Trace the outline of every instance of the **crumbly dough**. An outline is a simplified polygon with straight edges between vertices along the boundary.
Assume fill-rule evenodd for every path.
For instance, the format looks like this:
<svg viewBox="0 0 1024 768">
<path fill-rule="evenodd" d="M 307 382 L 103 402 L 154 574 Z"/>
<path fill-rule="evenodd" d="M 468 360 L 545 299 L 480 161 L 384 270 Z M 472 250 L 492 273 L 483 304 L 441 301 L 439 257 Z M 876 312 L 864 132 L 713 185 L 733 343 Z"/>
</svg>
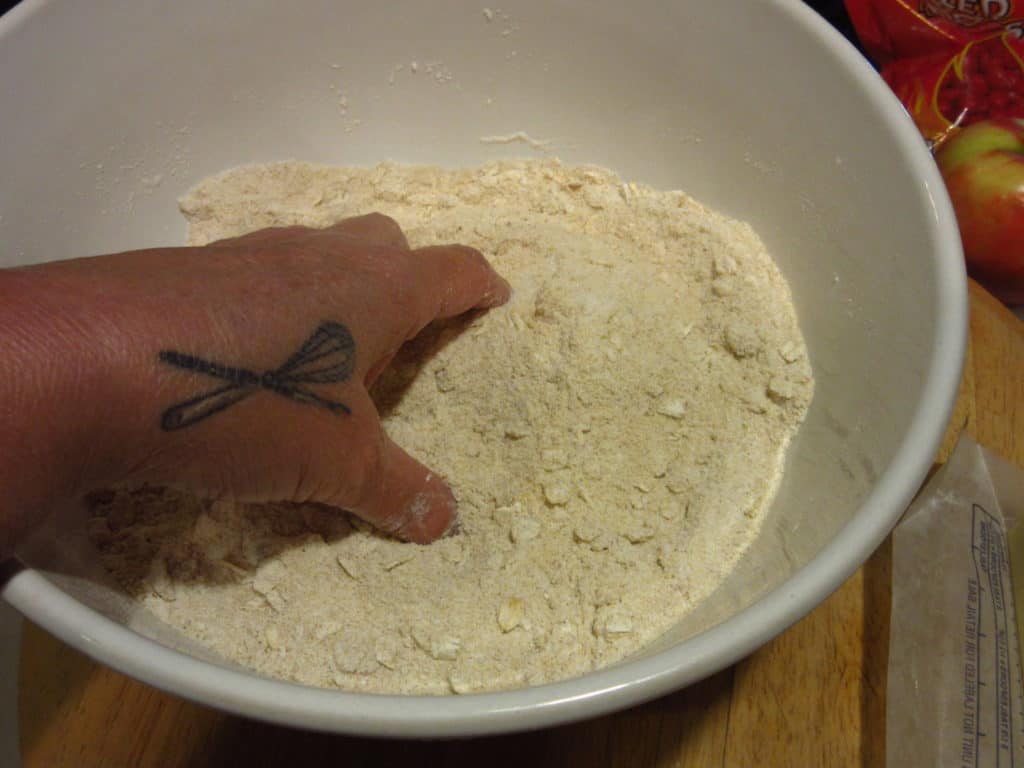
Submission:
<svg viewBox="0 0 1024 768">
<path fill-rule="evenodd" d="M 403 351 L 374 393 L 392 437 L 448 480 L 460 504 L 461 533 L 426 547 L 389 540 L 337 511 L 314 505 L 257 505 L 203 501 L 161 488 L 111 492 L 94 500 L 93 537 L 108 567 L 146 608 L 217 653 L 269 675 L 321 686 L 376 692 L 463 693 L 536 684 L 574 676 L 621 659 L 657 637 L 713 591 L 755 537 L 775 489 L 788 442 L 804 416 L 812 395 L 812 375 L 786 283 L 751 227 L 708 210 L 680 191 L 662 192 L 623 181 L 607 170 L 543 160 L 493 163 L 461 171 L 383 164 L 370 169 L 321 167 L 293 162 L 235 169 L 203 182 L 180 201 L 195 244 L 272 225 L 325 225 L 376 209 L 397 218 L 413 245 L 463 241 L 482 250 L 515 288 L 508 306 L 431 329 Z"/>
</svg>

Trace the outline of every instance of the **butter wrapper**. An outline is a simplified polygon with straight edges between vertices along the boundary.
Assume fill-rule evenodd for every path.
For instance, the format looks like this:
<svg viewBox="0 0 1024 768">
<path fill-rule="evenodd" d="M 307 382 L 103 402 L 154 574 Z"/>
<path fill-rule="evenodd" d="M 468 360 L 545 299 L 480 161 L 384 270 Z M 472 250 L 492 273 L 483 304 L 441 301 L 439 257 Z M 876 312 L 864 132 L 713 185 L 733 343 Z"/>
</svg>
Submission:
<svg viewBox="0 0 1024 768">
<path fill-rule="evenodd" d="M 886 754 L 889 767 L 954 766 L 961 768 L 1024 766 L 1024 709 L 1019 621 L 1024 609 L 1024 473 L 964 436 L 949 461 L 933 476 L 894 530 L 891 621 L 887 692 Z"/>
</svg>

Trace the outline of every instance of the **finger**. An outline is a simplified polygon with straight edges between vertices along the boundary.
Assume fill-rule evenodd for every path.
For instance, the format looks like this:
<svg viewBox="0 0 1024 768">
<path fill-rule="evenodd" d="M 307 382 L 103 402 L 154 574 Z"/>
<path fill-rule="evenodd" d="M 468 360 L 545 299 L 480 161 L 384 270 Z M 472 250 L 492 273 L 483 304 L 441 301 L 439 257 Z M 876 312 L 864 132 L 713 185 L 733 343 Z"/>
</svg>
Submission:
<svg viewBox="0 0 1024 768">
<path fill-rule="evenodd" d="M 494 270 L 484 256 L 478 250 L 462 245 L 445 245 L 415 249 L 412 260 L 417 289 L 421 292 L 420 321 L 425 325 L 435 319 L 453 317 L 474 308 L 485 309 L 505 304 L 511 293 L 510 284 Z"/>
<path fill-rule="evenodd" d="M 381 444 L 381 453 L 375 474 L 368 476 L 361 500 L 350 510 L 373 525 L 408 541 L 424 544 L 439 538 L 453 527 L 456 519 L 456 503 L 452 492 L 440 477 L 412 457 L 385 435 Z"/>
<path fill-rule="evenodd" d="M 373 245 L 396 247 L 405 250 L 409 249 L 407 240 L 398 223 L 390 217 L 379 213 L 371 213 L 366 215 L 344 219 L 323 231 L 334 234 L 344 234 Z"/>
<path fill-rule="evenodd" d="M 362 216 L 346 218 L 329 227 L 319 229 L 298 225 L 269 227 L 253 231 L 236 237 L 226 238 L 212 242 L 210 246 L 231 246 L 281 243 L 318 234 L 343 234 L 371 245 L 396 247 L 408 250 L 409 246 L 404 234 L 396 221 L 390 217 L 379 213 L 372 213 Z"/>
<path fill-rule="evenodd" d="M 173 484 L 207 496 L 225 496 L 243 501 L 262 502 L 273 501 L 318 502 L 349 511 L 381 530 L 415 543 L 428 543 L 452 529 L 457 511 L 454 496 L 441 478 L 401 449 L 383 433 L 378 415 L 368 394 L 359 387 L 331 394 L 331 400 L 345 404 L 349 412 L 342 413 L 304 403 L 293 403 L 276 395 L 252 395 L 187 428 L 164 434 L 157 449 L 143 452 L 147 457 L 123 479 L 135 483 Z"/>
<path fill-rule="evenodd" d="M 305 226 L 297 225 L 288 226 L 270 227 L 257 230 L 236 237 L 221 239 L 208 244 L 212 247 L 233 247 L 243 245 L 253 246 L 253 245 L 277 243 L 291 241 L 304 237 L 315 230 Z"/>
<path fill-rule="evenodd" d="M 392 352 L 387 354 L 373 365 L 368 371 L 364 379 L 364 385 L 368 391 L 372 387 L 383 372 L 391 363 L 395 356 L 396 352 Z"/>
</svg>

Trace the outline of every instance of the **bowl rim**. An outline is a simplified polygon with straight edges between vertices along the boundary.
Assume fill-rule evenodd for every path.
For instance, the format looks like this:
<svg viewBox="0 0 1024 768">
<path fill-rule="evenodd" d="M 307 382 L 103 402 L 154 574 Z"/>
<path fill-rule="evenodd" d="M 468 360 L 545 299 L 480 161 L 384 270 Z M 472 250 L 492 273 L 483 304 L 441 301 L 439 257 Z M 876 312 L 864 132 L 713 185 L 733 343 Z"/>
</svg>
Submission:
<svg viewBox="0 0 1024 768">
<path fill-rule="evenodd" d="M 506 733 L 562 724 L 629 707 L 699 681 L 746 656 L 815 608 L 865 561 L 894 526 L 922 482 L 944 434 L 956 398 L 966 347 L 968 306 L 965 269 L 955 218 L 942 179 L 911 119 L 862 55 L 812 10 L 797 0 L 770 0 L 777 10 L 834 54 L 866 94 L 921 184 L 922 201 L 929 205 L 936 271 L 935 336 L 922 396 L 896 454 L 857 513 L 813 559 L 759 601 L 703 633 L 646 658 L 627 661 L 568 680 L 510 691 L 454 696 L 418 696 L 353 693 L 316 688 L 269 678 L 203 661 L 157 643 L 81 604 L 37 571 L 25 567 L 7 581 L 0 594 L 27 617 L 78 650 L 130 676 L 173 694 L 257 719 L 326 731 L 382 737 L 432 738 Z M 51 0 L 26 0 L 0 18 L 0 40 L 44 6 Z"/>
</svg>

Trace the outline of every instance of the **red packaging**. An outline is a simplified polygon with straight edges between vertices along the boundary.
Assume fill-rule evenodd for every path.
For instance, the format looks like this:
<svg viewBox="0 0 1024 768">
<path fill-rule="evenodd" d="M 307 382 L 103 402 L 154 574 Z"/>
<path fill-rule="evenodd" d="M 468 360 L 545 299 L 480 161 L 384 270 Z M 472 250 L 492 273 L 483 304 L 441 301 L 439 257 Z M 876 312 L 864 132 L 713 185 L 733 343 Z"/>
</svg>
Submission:
<svg viewBox="0 0 1024 768">
<path fill-rule="evenodd" d="M 846 7 L 866 52 L 881 67 L 881 74 L 909 111 L 925 138 L 937 145 L 958 128 L 993 117 L 1024 117 L 1024 0 L 846 0 Z"/>
</svg>

